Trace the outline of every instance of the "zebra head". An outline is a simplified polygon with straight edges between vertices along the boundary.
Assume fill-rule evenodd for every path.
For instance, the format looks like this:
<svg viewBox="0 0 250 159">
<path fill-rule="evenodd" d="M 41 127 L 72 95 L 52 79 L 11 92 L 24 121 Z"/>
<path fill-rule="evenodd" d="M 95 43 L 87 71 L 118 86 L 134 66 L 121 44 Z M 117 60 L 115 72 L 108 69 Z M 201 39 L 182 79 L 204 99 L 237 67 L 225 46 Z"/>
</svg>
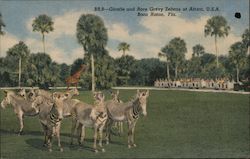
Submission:
<svg viewBox="0 0 250 159">
<path fill-rule="evenodd" d="M 141 104 L 139 104 L 141 108 L 142 112 L 142 113 L 145 117 L 147 114 L 146 105 L 147 107 L 147 98 L 149 95 L 149 90 L 140 92 L 141 91 L 137 90 L 137 96 L 139 100 L 139 103 Z"/>
<path fill-rule="evenodd" d="M 94 121 L 96 121 L 98 118 L 99 117 L 103 118 L 101 117 L 105 116 L 106 112 L 106 109 L 104 105 L 104 101 L 105 97 L 103 93 L 101 92 L 95 92 L 94 95 L 95 102 L 95 106 L 92 109 L 89 117 Z"/>
<path fill-rule="evenodd" d="M 35 90 L 34 89 L 30 89 L 30 90 L 27 94 L 28 98 L 32 100 L 34 100 L 36 96 Z"/>
<path fill-rule="evenodd" d="M 52 98 L 54 102 L 54 104 L 51 111 L 52 111 L 52 113 L 56 116 L 59 121 L 61 121 L 63 118 L 63 111 L 64 103 L 63 105 L 64 99 L 65 101 L 68 97 L 68 93 L 67 93 L 56 92 L 52 94 Z"/>
<path fill-rule="evenodd" d="M 11 105 L 11 97 L 9 96 L 16 94 L 14 92 L 10 91 L 4 90 L 5 97 L 3 99 L 1 103 L 1 106 L 4 110 L 10 103 Z"/>
<path fill-rule="evenodd" d="M 117 90 L 115 94 L 115 92 L 111 92 L 111 96 L 113 100 L 119 102 L 120 101 L 119 96 L 119 90 Z"/>
<path fill-rule="evenodd" d="M 22 97 L 26 100 L 26 92 L 24 88 L 21 88 L 18 92 L 17 94 Z"/>
</svg>

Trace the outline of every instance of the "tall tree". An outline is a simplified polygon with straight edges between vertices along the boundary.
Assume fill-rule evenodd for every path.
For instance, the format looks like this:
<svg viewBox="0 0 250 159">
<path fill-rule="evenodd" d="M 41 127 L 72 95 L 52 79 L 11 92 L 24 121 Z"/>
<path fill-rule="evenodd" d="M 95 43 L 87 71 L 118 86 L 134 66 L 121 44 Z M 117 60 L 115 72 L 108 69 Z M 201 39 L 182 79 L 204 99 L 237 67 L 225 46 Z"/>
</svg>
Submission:
<svg viewBox="0 0 250 159">
<path fill-rule="evenodd" d="M 250 30 L 248 29 L 246 29 L 242 35 L 242 41 L 244 45 L 248 48 L 248 52 L 250 53 Z"/>
<path fill-rule="evenodd" d="M 199 44 L 196 45 L 192 47 L 194 48 L 192 48 L 193 50 L 192 56 L 195 57 L 195 56 L 199 57 L 203 55 L 205 52 L 205 50 L 203 46 Z"/>
<path fill-rule="evenodd" d="M 160 50 L 162 51 L 158 53 L 159 58 L 160 57 L 162 57 L 166 58 L 167 68 L 167 76 L 168 80 L 170 80 L 170 76 L 169 67 L 170 57 L 172 52 L 171 48 L 167 45 Z"/>
<path fill-rule="evenodd" d="M 236 68 L 236 81 L 239 82 L 239 79 L 240 69 L 245 65 L 247 57 L 246 54 L 247 56 L 247 47 L 241 42 L 237 42 L 232 45 L 231 46 L 229 52 L 229 57 L 232 63 Z"/>
<path fill-rule="evenodd" d="M 126 56 L 122 56 L 119 58 L 115 59 L 115 64 L 116 68 L 115 66 L 116 71 L 118 78 L 117 76 L 117 81 L 118 85 L 124 85 L 128 84 L 128 83 L 130 76 L 131 72 L 134 68 L 135 63 L 136 61 L 134 57 L 129 55 L 124 55 Z"/>
<path fill-rule="evenodd" d="M 31 54 L 29 60 L 30 65 L 29 72 L 29 77 L 32 82 L 28 82 L 32 84 L 32 85 L 36 85 L 43 88 L 49 88 L 47 87 L 52 86 L 56 83 L 58 83 L 60 74 L 60 66 L 54 62 L 53 62 L 51 58 L 48 54 L 42 53 L 38 53 L 34 54 Z"/>
<path fill-rule="evenodd" d="M 207 25 L 206 23 L 204 31 L 205 33 L 205 37 L 209 35 L 212 36 L 214 36 L 215 44 L 216 59 L 216 63 L 217 67 L 219 67 L 218 54 L 217 39 L 219 37 L 223 37 L 228 36 L 230 28 L 230 27 L 227 23 L 226 19 L 222 16 L 213 16 L 213 17 L 207 20 Z"/>
<path fill-rule="evenodd" d="M 21 85 L 21 76 L 22 68 L 21 70 L 22 66 L 22 60 L 23 60 L 27 59 L 28 55 L 29 57 L 30 51 L 27 46 L 24 42 L 20 41 L 19 43 L 15 45 L 7 51 L 7 55 L 14 56 L 14 57 L 18 57 L 19 61 L 19 68 L 18 75 L 19 73 L 18 83 L 19 88 Z"/>
<path fill-rule="evenodd" d="M 168 45 L 168 49 L 170 50 L 170 60 L 173 66 L 174 66 L 175 72 L 175 79 L 179 78 L 178 77 L 178 71 L 179 67 L 181 64 L 185 59 L 185 54 L 187 51 L 186 44 L 184 40 L 178 37 L 175 38 L 170 41 Z"/>
<path fill-rule="evenodd" d="M 78 43 L 82 45 L 85 52 L 85 53 L 90 55 L 91 59 L 91 63 L 92 81 L 92 91 L 96 90 L 95 89 L 95 77 L 94 56 L 98 57 L 98 55 L 104 48 L 107 44 L 108 37 L 107 32 L 107 30 L 102 19 L 98 16 L 91 14 L 82 14 L 77 23 L 77 27 L 76 34 L 78 42 Z"/>
<path fill-rule="evenodd" d="M 123 51 L 123 55 L 121 56 L 124 56 L 126 51 L 129 51 L 130 49 L 130 45 L 129 44 L 125 42 L 121 42 L 118 46 L 118 51 L 122 51 L 121 50 Z"/>
<path fill-rule="evenodd" d="M 45 54 L 45 33 L 48 33 L 54 30 L 53 26 L 54 22 L 53 23 L 52 18 L 44 14 L 42 15 L 40 15 L 34 19 L 32 24 L 33 30 L 33 31 L 37 32 L 36 31 L 41 33 L 42 35 L 43 51 Z"/>
<path fill-rule="evenodd" d="M 5 35 L 4 34 L 3 27 L 5 27 L 5 23 L 4 23 L 2 18 L 2 14 L 0 12 L 0 56 L 2 54 L 2 50 L 1 47 L 2 49 L 1 44 L 1 36 Z"/>
</svg>

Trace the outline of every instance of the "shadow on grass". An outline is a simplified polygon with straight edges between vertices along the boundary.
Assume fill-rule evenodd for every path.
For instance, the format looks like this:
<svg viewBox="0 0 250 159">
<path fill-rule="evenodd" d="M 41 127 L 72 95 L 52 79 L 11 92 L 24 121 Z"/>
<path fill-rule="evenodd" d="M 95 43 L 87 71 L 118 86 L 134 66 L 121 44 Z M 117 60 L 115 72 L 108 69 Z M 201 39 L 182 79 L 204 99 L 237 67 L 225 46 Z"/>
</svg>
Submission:
<svg viewBox="0 0 250 159">
<path fill-rule="evenodd" d="M 44 151 L 48 151 L 48 148 L 43 146 L 44 140 L 35 138 L 35 139 L 33 138 L 31 139 L 29 139 L 25 140 L 26 143 L 32 147 L 36 149 L 42 150 Z M 71 150 L 85 150 L 89 151 L 94 152 L 94 150 L 91 146 L 85 145 L 87 144 L 81 145 L 76 144 L 74 145 L 70 145 L 70 143 L 66 142 L 61 142 L 62 147 L 65 148 L 67 147 L 68 148 Z M 52 141 L 53 142 L 52 149 L 54 151 L 58 151 L 59 149 L 59 147 L 57 145 L 57 140 L 53 138 Z M 91 142 L 92 144 L 92 139 L 86 139 L 85 142 L 86 140 L 85 144 L 87 142 Z"/>
</svg>

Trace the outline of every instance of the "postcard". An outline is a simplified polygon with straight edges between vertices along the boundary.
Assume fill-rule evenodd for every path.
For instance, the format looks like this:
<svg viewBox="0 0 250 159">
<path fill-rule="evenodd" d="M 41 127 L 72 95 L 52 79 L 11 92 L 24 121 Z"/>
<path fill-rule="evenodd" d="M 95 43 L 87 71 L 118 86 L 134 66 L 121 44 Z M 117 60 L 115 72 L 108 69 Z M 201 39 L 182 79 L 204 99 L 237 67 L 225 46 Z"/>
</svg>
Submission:
<svg viewBox="0 0 250 159">
<path fill-rule="evenodd" d="M 0 99 L 1 103 L 0 114 L 0 159 L 35 158 L 68 158 L 72 159 L 83 158 L 250 158 L 250 107 L 249 103 L 250 87 L 250 59 L 249 0 L 181 0 L 177 1 L 169 0 L 52 0 L 1 0 L 0 11 Z"/>
</svg>

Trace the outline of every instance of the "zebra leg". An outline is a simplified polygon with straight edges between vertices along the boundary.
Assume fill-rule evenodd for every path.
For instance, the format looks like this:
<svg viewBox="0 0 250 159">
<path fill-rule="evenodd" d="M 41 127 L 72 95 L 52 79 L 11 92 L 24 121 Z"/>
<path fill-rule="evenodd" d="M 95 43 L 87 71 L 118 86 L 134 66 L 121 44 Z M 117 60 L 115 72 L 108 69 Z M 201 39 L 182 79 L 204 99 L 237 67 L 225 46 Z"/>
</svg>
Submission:
<svg viewBox="0 0 250 159">
<path fill-rule="evenodd" d="M 106 144 L 109 144 L 110 138 L 110 133 L 111 127 L 113 123 L 114 122 L 110 119 L 109 118 L 106 124 Z"/>
<path fill-rule="evenodd" d="M 120 122 L 120 131 L 122 135 L 123 133 L 123 122 Z"/>
<path fill-rule="evenodd" d="M 24 124 L 23 121 L 23 113 L 19 113 L 18 116 L 19 123 L 20 127 L 18 134 L 19 136 L 22 135 L 23 131 Z"/>
<path fill-rule="evenodd" d="M 48 144 L 48 135 L 47 130 L 48 132 L 46 125 L 45 125 L 41 123 L 44 133 L 44 142 L 43 146 L 46 147 Z"/>
<path fill-rule="evenodd" d="M 131 146 L 131 139 L 132 129 L 132 125 L 131 121 L 128 121 L 128 147 L 130 150 Z"/>
<path fill-rule="evenodd" d="M 85 126 L 82 125 L 81 130 L 81 136 L 80 143 L 83 144 L 85 136 Z"/>
<path fill-rule="evenodd" d="M 136 121 L 132 123 L 131 134 L 132 132 L 131 137 L 131 146 L 136 147 L 136 144 L 134 142 L 134 133 L 135 129 Z"/>
<path fill-rule="evenodd" d="M 48 148 L 49 152 L 52 152 L 52 138 L 53 132 L 52 128 L 48 128 L 47 132 L 48 138 Z"/>
<path fill-rule="evenodd" d="M 83 125 L 79 123 L 77 125 L 77 130 L 78 144 L 81 145 L 82 144 L 81 139 L 81 134 L 82 136 L 81 132 L 82 134 L 81 130 Z"/>
<path fill-rule="evenodd" d="M 59 123 L 56 127 L 55 129 L 56 135 L 58 142 L 58 146 L 61 152 L 63 152 L 63 149 L 61 145 L 60 135 L 60 131 L 61 123 Z"/>
<path fill-rule="evenodd" d="M 99 128 L 99 145 L 103 153 L 104 151 L 105 153 L 105 148 L 104 150 L 102 143 L 103 135 L 103 131 L 105 124 Z"/>
<path fill-rule="evenodd" d="M 98 131 L 97 126 L 94 126 L 94 143 L 93 148 L 96 153 L 98 152 L 97 147 L 96 149 L 97 136 L 98 135 L 97 132 Z"/>
</svg>

